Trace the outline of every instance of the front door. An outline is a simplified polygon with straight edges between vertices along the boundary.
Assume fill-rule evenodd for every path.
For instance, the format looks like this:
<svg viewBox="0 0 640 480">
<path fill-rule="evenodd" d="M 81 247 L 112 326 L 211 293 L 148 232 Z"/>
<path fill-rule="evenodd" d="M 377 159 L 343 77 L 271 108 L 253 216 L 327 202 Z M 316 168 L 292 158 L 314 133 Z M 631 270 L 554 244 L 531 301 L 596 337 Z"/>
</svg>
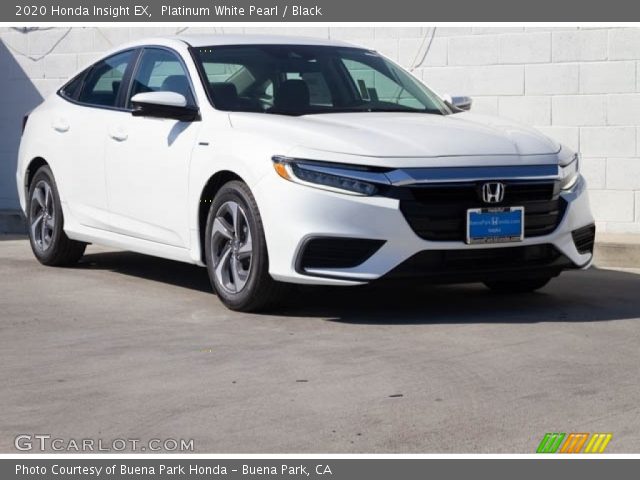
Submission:
<svg viewBox="0 0 640 480">
<path fill-rule="evenodd" d="M 106 152 L 106 167 L 109 209 L 113 228 L 115 232 L 172 246 L 189 248 L 188 208 L 187 204 L 189 167 L 192 151 L 196 143 L 201 122 L 186 122 L 170 119 L 139 117 L 130 114 L 112 121 Z M 196 105 L 188 74 L 179 56 L 172 51 L 160 47 L 144 49 L 133 77 L 126 107 L 131 108 L 130 98 L 137 93 L 155 91 L 171 91 L 184 95 L 189 104 Z"/>
</svg>

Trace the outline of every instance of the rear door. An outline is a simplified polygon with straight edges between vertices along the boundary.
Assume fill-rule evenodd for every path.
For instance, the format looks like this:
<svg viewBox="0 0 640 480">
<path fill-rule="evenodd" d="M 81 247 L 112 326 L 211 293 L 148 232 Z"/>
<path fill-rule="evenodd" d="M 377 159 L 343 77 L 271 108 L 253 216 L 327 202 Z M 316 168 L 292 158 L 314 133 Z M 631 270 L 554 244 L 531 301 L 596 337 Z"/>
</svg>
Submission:
<svg viewBox="0 0 640 480">
<path fill-rule="evenodd" d="M 137 50 L 129 50 L 109 57 L 97 63 L 71 82 L 60 92 L 63 99 L 53 115 L 51 126 L 55 133 L 54 138 L 59 145 L 54 149 L 64 158 L 57 164 L 64 165 L 65 171 L 58 176 L 64 184 L 65 201 L 74 218 L 83 225 L 95 228 L 109 229 L 109 218 L 105 177 L 105 147 L 109 134 L 109 126 L 129 115 L 121 107 L 127 76 L 133 68 L 137 54 Z"/>
</svg>

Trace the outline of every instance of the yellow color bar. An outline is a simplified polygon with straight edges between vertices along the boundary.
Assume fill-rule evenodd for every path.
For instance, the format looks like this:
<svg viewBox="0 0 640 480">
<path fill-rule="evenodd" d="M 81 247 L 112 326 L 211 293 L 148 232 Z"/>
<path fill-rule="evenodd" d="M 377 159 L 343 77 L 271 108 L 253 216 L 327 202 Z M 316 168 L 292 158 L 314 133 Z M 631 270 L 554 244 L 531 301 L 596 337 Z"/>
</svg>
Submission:
<svg viewBox="0 0 640 480">
<path fill-rule="evenodd" d="M 612 437 L 612 434 L 610 433 L 606 434 L 601 434 L 606 436 L 602 443 L 598 452 L 599 453 L 603 453 L 605 449 L 610 441 Z"/>
<path fill-rule="evenodd" d="M 598 436 L 597 434 L 594 434 L 591 438 L 587 445 L 585 449 L 585 453 L 591 453 L 591 450 L 594 443 Z"/>
<path fill-rule="evenodd" d="M 595 433 L 591 438 L 586 448 L 584 453 L 603 453 L 606 448 L 612 437 L 612 433 Z"/>
</svg>

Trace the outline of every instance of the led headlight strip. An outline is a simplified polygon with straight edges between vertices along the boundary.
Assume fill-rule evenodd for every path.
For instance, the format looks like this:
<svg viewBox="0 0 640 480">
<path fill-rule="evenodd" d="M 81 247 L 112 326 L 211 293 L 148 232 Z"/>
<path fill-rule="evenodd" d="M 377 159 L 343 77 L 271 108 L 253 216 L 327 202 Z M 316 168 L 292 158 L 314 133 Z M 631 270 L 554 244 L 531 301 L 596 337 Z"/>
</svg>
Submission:
<svg viewBox="0 0 640 480">
<path fill-rule="evenodd" d="M 371 171 L 365 167 L 359 168 L 355 166 L 346 167 L 339 165 L 314 161 L 308 161 L 279 156 L 272 157 L 275 171 L 284 179 L 297 183 L 336 192 L 354 195 L 367 196 L 375 195 L 379 188 L 377 184 L 389 184 L 389 180 L 383 173 Z"/>
</svg>

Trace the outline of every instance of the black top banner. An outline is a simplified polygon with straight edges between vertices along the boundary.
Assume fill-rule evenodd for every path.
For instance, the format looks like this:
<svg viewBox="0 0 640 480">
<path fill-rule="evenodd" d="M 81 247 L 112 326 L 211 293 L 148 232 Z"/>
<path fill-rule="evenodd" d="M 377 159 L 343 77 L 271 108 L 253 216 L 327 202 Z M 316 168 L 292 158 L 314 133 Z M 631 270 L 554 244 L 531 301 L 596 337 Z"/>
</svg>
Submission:
<svg viewBox="0 0 640 480">
<path fill-rule="evenodd" d="M 3 0 L 0 4 L 0 21 L 21 24 L 45 22 L 229 22 L 482 22 L 629 22 L 640 21 L 640 2 L 626 0 L 610 0 L 605 2 L 590 0 L 455 0 L 451 1 L 399 0 L 172 0 Z"/>
</svg>

